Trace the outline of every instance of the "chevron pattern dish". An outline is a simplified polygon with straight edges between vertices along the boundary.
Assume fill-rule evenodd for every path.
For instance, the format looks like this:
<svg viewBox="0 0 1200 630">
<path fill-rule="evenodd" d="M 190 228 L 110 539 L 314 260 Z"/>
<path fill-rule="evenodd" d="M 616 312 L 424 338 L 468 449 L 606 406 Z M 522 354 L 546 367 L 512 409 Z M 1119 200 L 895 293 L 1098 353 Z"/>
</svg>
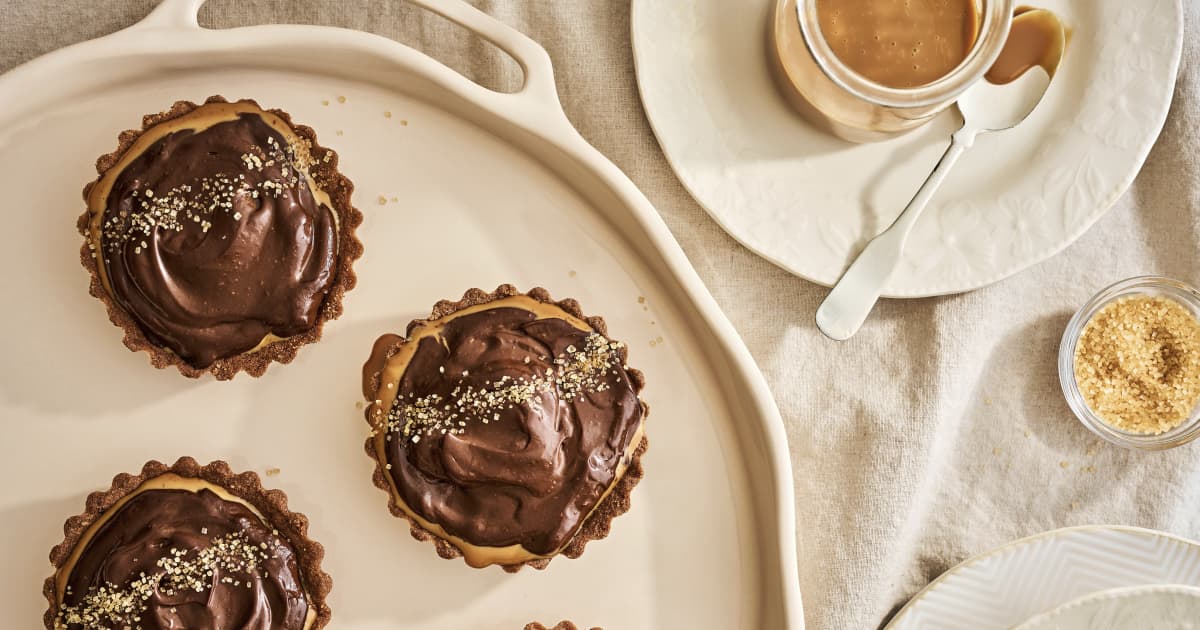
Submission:
<svg viewBox="0 0 1200 630">
<path fill-rule="evenodd" d="M 1038 614 L 1097 591 L 1131 586 L 1173 584 L 1200 586 L 1200 544 L 1152 530 L 1109 525 L 1056 530 L 1014 542 L 966 561 L 941 576 L 911 600 L 888 625 L 886 630 L 1008 630 Z"/>
<path fill-rule="evenodd" d="M 1192 630 L 1200 628 L 1200 588 L 1178 585 L 1162 585 L 1125 588 L 1103 591 L 1072 601 L 1049 612 L 1038 615 L 1013 630 Z"/>
</svg>

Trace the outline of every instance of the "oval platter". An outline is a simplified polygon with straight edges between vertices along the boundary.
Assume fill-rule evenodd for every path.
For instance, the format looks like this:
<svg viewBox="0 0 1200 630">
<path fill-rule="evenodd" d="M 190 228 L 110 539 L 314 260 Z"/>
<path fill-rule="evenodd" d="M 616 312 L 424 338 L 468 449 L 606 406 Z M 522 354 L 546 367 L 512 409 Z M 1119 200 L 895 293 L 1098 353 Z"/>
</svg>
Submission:
<svg viewBox="0 0 1200 630">
<path fill-rule="evenodd" d="M 332 627 L 350 630 L 521 628 L 530 621 L 610 628 L 802 628 L 791 469 L 782 421 L 761 374 L 650 203 L 621 172 L 578 135 L 559 105 L 548 55 L 533 41 L 457 0 L 416 0 L 419 4 L 479 34 L 513 56 L 526 74 L 522 89 L 512 95 L 486 90 L 414 49 L 376 35 L 324 27 L 271 25 L 209 30 L 196 23 L 201 0 L 166 0 L 144 21 L 118 33 L 48 54 L 0 77 L 0 184 L 9 194 L 9 242 L 0 255 L 5 268 L 0 409 L 6 428 L 0 447 L 0 472 L 10 483 L 0 499 L 0 551 L 7 560 L 0 591 L 8 627 L 34 627 L 45 605 L 36 595 L 64 520 L 81 509 L 85 495 L 150 459 L 227 459 L 235 468 L 256 470 L 312 520 L 312 535 L 327 547 L 324 567 L 334 578 Z M 385 497 L 371 485 L 372 464 L 361 452 L 367 428 L 357 407 L 360 369 L 377 335 L 401 330 L 439 300 L 504 283 L 547 287 L 556 298 L 575 297 L 589 314 L 604 315 L 612 335 L 630 345 L 630 363 L 646 373 L 650 448 L 631 510 L 579 560 L 558 559 L 545 571 L 472 570 L 460 561 L 443 561 L 387 512 Z M 285 109 L 340 155 L 340 169 L 356 183 L 354 202 L 367 216 L 358 233 L 367 253 L 355 265 L 359 285 L 345 297 L 345 314 L 289 365 L 275 365 L 260 379 L 189 380 L 123 348 L 100 303 L 87 295 L 88 278 L 78 262 L 81 186 L 95 177 L 94 160 L 115 146 L 117 134 L 180 99 L 199 101 L 216 93 Z"/>
</svg>

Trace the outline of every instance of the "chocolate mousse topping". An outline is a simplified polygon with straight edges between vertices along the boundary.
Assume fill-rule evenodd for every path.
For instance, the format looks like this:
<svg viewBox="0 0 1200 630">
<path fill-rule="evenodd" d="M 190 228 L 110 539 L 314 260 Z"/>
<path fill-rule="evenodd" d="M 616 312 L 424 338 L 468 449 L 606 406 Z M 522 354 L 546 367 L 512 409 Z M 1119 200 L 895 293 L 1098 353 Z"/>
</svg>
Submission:
<svg viewBox="0 0 1200 630">
<path fill-rule="evenodd" d="M 304 630 L 309 627 L 309 606 L 293 547 L 244 504 L 222 498 L 210 490 L 149 489 L 132 496 L 90 538 L 70 569 L 55 621 L 55 629 L 129 628 L 136 630 L 167 630 L 181 628 L 211 628 L 217 630 Z"/>
<path fill-rule="evenodd" d="M 313 328 L 338 273 L 339 215 L 310 172 L 314 158 L 311 143 L 275 115 L 241 103 L 208 103 L 179 119 L 167 121 L 171 130 L 146 146 L 135 144 L 90 192 L 92 251 L 98 262 L 101 280 L 114 301 L 132 316 L 150 343 L 169 349 L 197 369 L 254 349 L 277 338 L 287 338 Z"/>
<path fill-rule="evenodd" d="M 551 556 L 566 546 L 628 466 L 640 439 L 645 408 L 638 397 L 642 375 L 625 367 L 626 349 L 557 306 L 517 295 L 409 326 L 409 340 L 391 334 L 380 339 L 365 369 L 367 397 L 376 397 L 375 385 L 385 392 L 373 413 L 369 412 L 394 490 L 414 513 L 470 545 L 494 548 L 517 545 L 538 556 Z M 399 381 L 391 382 L 386 371 L 401 358 Z"/>
</svg>

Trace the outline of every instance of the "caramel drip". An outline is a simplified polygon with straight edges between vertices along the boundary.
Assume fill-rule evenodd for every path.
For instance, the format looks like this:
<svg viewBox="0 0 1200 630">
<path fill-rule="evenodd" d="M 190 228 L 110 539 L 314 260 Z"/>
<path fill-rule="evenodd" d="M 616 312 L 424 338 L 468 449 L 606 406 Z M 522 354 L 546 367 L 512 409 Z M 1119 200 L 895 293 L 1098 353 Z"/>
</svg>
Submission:
<svg viewBox="0 0 1200 630">
<path fill-rule="evenodd" d="M 984 77 L 991 83 L 1001 85 L 1013 82 L 1030 69 L 1040 66 L 1053 78 L 1063 55 L 1066 44 L 1066 30 L 1056 14 L 1047 10 L 1022 7 L 1015 11 L 1009 36 L 1001 53 Z"/>
</svg>

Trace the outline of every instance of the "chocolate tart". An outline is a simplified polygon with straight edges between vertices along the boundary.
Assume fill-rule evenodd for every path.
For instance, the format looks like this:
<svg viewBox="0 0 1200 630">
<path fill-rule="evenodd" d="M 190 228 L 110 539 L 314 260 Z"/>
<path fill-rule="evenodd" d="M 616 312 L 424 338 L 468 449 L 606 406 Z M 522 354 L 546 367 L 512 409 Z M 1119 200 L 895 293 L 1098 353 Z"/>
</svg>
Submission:
<svg viewBox="0 0 1200 630">
<path fill-rule="evenodd" d="M 329 624 L 330 610 L 325 601 L 333 582 L 321 568 L 324 548 L 307 537 L 308 518 L 289 510 L 284 492 L 264 489 L 255 472 L 234 473 L 223 460 L 202 466 L 187 456 L 168 466 L 154 460 L 146 464 L 139 475 L 118 474 L 108 490 L 88 495 L 84 513 L 70 518 L 64 526 L 65 539 L 49 553 L 56 572 L 45 581 L 43 592 L 50 606 L 43 618 L 47 630 L 208 628 L 212 630 L 230 630 L 251 627 L 267 630 L 317 630 Z"/>
<path fill-rule="evenodd" d="M 294 124 L 287 112 L 263 109 L 251 99 L 231 102 L 215 95 L 201 105 L 180 100 L 165 112 L 144 117 L 141 129 L 120 133 L 118 149 L 97 159 L 98 179 L 83 188 L 87 209 L 77 223 L 84 240 L 80 260 L 91 276 L 90 292 L 105 304 L 111 321 L 124 330 L 124 344 L 133 351 L 146 351 L 157 369 L 173 365 L 188 378 L 208 373 L 223 381 L 242 371 L 259 377 L 272 362 L 290 363 L 301 346 L 319 340 L 324 322 L 341 315 L 343 294 L 356 284 L 351 265 L 363 252 L 354 232 L 363 216 L 351 203 L 352 183 L 337 171 L 337 153 L 318 145 L 312 128 Z"/>
<path fill-rule="evenodd" d="M 429 318 L 409 323 L 406 337 L 390 334 L 379 337 L 364 368 L 363 384 L 370 435 L 364 447 L 376 464 L 373 482 L 388 494 L 391 514 L 409 520 L 413 537 L 433 543 L 442 558 L 463 557 L 471 567 L 498 565 L 512 573 L 527 565 L 543 569 L 556 554 L 577 558 L 589 541 L 607 536 L 613 518 L 629 509 L 631 491 L 643 475 L 641 458 L 648 444 L 643 433 L 647 407 L 638 397 L 645 383 L 640 371 L 626 367 L 627 347 L 609 339 L 603 319 L 584 315 L 575 300 L 554 301 L 541 287 L 522 294 L 509 284 L 489 293 L 472 288 L 458 302 L 440 301 Z"/>
<path fill-rule="evenodd" d="M 537 622 L 531 622 L 524 627 L 524 630 L 578 630 L 577 626 L 571 622 L 564 620 L 551 627 L 545 626 Z M 590 630 L 603 630 L 600 628 L 596 627 Z"/>
</svg>

